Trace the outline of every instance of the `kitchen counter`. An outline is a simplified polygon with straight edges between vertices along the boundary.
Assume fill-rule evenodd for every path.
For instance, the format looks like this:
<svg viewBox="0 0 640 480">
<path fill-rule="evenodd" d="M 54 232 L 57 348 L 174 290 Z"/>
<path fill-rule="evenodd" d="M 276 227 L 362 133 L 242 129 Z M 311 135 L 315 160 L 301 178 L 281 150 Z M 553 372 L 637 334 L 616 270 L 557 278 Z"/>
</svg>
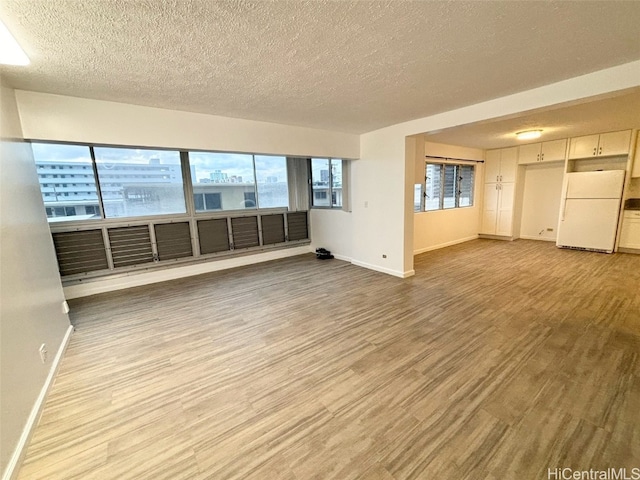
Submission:
<svg viewBox="0 0 640 480">
<path fill-rule="evenodd" d="M 640 198 L 630 198 L 625 201 L 624 206 L 624 210 L 640 210 Z"/>
</svg>

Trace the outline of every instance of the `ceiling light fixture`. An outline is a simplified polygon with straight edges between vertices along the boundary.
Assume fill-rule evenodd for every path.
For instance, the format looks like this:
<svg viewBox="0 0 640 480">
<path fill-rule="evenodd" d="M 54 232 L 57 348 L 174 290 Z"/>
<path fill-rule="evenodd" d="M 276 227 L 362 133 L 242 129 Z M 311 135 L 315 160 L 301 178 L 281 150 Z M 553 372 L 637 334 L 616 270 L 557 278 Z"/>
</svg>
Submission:
<svg viewBox="0 0 640 480">
<path fill-rule="evenodd" d="M 525 131 L 517 132 L 516 135 L 517 139 L 520 140 L 527 140 L 536 139 L 540 137 L 542 132 L 542 130 L 527 130 L 529 131 Z"/>
<path fill-rule="evenodd" d="M 4 24 L 4 23 L 0 21 L 0 64 L 21 66 L 28 65 L 30 62 L 26 54 Z"/>
</svg>

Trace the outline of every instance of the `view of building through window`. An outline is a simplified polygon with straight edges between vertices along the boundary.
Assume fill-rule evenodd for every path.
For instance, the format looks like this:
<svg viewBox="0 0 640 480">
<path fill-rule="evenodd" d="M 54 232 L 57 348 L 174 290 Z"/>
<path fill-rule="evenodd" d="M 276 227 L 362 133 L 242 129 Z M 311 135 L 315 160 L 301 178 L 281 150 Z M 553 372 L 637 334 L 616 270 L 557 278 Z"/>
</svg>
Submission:
<svg viewBox="0 0 640 480">
<path fill-rule="evenodd" d="M 289 188 L 306 189 L 307 185 L 304 179 L 291 186 L 288 182 L 288 159 L 284 156 L 205 152 L 181 152 L 188 164 L 183 166 L 180 151 L 143 148 L 98 146 L 36 142 L 31 142 L 37 168 L 41 191 L 49 221 L 82 220 L 137 217 L 188 213 L 184 194 L 192 195 L 196 212 L 230 211 L 252 209 L 289 208 Z M 312 159 L 312 205 L 324 207 L 341 207 L 343 203 L 343 160 L 327 159 Z M 185 185 L 183 169 L 191 176 L 191 185 Z"/>
<path fill-rule="evenodd" d="M 255 186 L 252 155 L 242 154 L 203 152 L 189 152 L 189 163 L 191 175 L 195 207 L 196 211 L 257 209 L 255 194 Z"/>
<path fill-rule="evenodd" d="M 342 207 L 343 203 L 342 172 L 342 160 L 338 159 L 314 158 L 311 161 L 312 189 L 312 205 L 315 207 Z"/>
<path fill-rule="evenodd" d="M 103 203 L 105 218 L 114 218 L 181 213 L 186 212 L 179 152 L 173 151 L 103 147 L 95 147 L 94 151 Z"/>
<path fill-rule="evenodd" d="M 100 209 L 89 146 L 58 144 L 51 144 L 33 143 L 32 147 L 43 200 L 45 205 L 45 209 L 50 221 L 79 220 L 95 218 L 100 218 Z"/>
<path fill-rule="evenodd" d="M 287 168 L 286 157 L 280 156 L 265 156 L 255 155 L 255 167 L 257 183 L 258 197 L 258 203 L 260 208 L 265 208 L 288 207 L 289 203 L 289 194 L 287 178 Z"/>
<path fill-rule="evenodd" d="M 276 156 L 199 152 L 189 152 L 189 160 L 196 211 L 252 209 L 259 208 L 287 208 L 289 204 L 286 157 Z"/>
</svg>

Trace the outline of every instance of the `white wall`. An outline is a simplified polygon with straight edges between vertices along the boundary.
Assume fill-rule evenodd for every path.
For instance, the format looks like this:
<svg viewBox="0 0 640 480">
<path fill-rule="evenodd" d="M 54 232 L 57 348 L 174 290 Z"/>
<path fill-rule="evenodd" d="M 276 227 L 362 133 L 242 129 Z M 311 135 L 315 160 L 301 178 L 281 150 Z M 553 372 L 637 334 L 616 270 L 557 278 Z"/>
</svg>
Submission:
<svg viewBox="0 0 640 480">
<path fill-rule="evenodd" d="M 414 246 L 413 183 L 415 158 L 407 152 L 404 138 L 427 132 L 518 113 L 635 87 L 640 86 L 640 60 L 630 63 L 470 106 L 384 128 L 361 136 L 361 155 L 353 174 L 353 262 L 367 267 L 400 275 L 410 272 Z M 387 259 L 382 258 L 382 253 L 387 254 Z M 363 207 L 368 201 L 368 208 Z"/>
<path fill-rule="evenodd" d="M 476 163 L 474 187 L 474 204 L 470 207 L 454 209 L 415 213 L 414 218 L 413 252 L 417 254 L 470 240 L 478 237 L 480 214 L 482 199 L 482 186 L 484 182 L 482 163 Z M 415 165 L 415 184 L 423 181 L 425 166 L 425 156 L 430 156 L 475 160 L 484 160 L 484 150 L 429 142 L 425 142 L 423 150 L 424 154 L 416 158 Z"/>
<path fill-rule="evenodd" d="M 359 158 L 359 139 L 357 135 L 269 123 L 110 102 L 17 90 L 16 94 L 25 138 L 34 139 L 140 146 L 213 150 L 297 156 L 327 156 L 341 158 Z"/>
<path fill-rule="evenodd" d="M 367 159 L 354 162 L 352 166 L 352 194 L 353 238 L 352 263 L 401 277 L 412 275 L 412 260 L 405 257 L 406 248 L 404 231 L 407 225 L 412 224 L 413 210 L 414 145 L 408 154 L 412 158 L 408 163 L 405 159 L 406 144 L 404 135 L 393 128 L 361 135 L 361 157 Z"/>
<path fill-rule="evenodd" d="M 0 449 L 0 464 L 4 479 L 9 477 L 15 466 L 15 454 L 20 454 L 30 428 L 37 418 L 42 399 L 55 371 L 55 359 L 70 334 L 70 323 L 67 315 L 61 311 L 64 298 L 51 237 L 39 188 L 35 165 L 29 145 L 23 142 L 13 90 L 2 87 L 0 95 L 1 118 L 0 173 L 0 303 L 1 361 L 0 382 L 2 386 L 0 395 L 2 431 Z M 44 343 L 47 347 L 49 359 L 44 365 L 39 358 L 39 346 Z"/>
<path fill-rule="evenodd" d="M 311 247 L 314 252 L 316 248 L 322 247 L 327 249 L 337 258 L 342 260 L 351 261 L 352 249 L 352 217 L 351 212 L 347 212 L 339 209 L 311 209 L 310 216 Z"/>
<path fill-rule="evenodd" d="M 564 163 L 557 162 L 549 164 L 534 164 L 526 166 L 524 185 L 520 234 L 520 238 L 556 241 L 557 231 L 558 218 L 561 200 L 564 169 Z M 547 231 L 549 227 L 553 231 Z"/>
</svg>

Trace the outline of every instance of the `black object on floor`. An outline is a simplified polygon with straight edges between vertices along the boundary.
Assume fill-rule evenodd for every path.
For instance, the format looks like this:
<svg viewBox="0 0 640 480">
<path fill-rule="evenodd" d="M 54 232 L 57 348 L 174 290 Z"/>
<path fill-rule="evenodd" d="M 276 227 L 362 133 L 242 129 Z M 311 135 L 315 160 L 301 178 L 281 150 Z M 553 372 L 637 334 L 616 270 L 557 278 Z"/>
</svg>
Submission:
<svg viewBox="0 0 640 480">
<path fill-rule="evenodd" d="M 334 257 L 331 253 L 331 252 L 323 248 L 317 248 L 316 251 L 316 256 L 317 258 L 322 260 L 329 259 L 333 259 Z"/>
</svg>

